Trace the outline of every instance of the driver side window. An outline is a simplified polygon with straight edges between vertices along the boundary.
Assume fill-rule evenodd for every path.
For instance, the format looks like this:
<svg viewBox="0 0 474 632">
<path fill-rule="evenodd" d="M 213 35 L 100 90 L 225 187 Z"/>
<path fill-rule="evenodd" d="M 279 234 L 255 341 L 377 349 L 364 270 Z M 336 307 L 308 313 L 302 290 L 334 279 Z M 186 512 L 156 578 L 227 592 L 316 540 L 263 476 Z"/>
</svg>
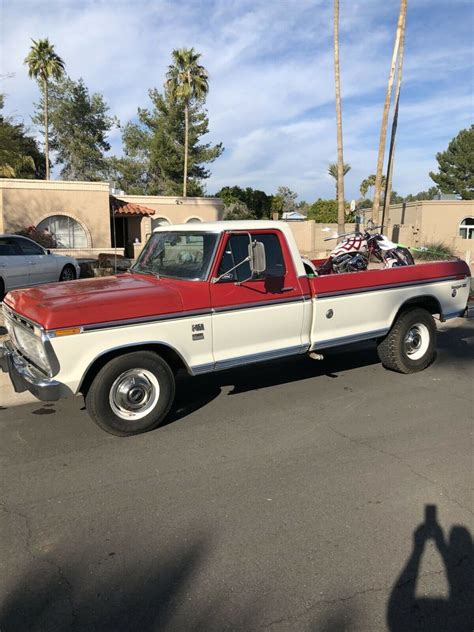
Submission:
<svg viewBox="0 0 474 632">
<path fill-rule="evenodd" d="M 248 234 L 234 234 L 229 237 L 221 261 L 218 271 L 218 276 L 224 275 L 220 282 L 242 282 L 249 279 L 251 276 L 250 266 L 248 262 L 244 263 L 227 274 L 225 273 L 244 260 L 248 255 L 248 251 L 249 241 Z M 261 242 L 265 245 L 266 263 L 266 271 L 260 275 L 253 277 L 253 280 L 261 280 L 267 277 L 283 277 L 286 272 L 283 255 L 278 235 L 274 233 L 268 233 L 266 234 L 258 233 L 252 235 L 252 240 L 256 240 Z"/>
<path fill-rule="evenodd" d="M 249 262 L 244 263 L 234 270 L 226 272 L 244 260 L 248 255 L 249 238 L 247 234 L 232 235 L 228 238 L 218 271 L 218 276 L 224 275 L 221 280 L 224 282 L 241 282 L 249 278 L 251 274 Z"/>
</svg>

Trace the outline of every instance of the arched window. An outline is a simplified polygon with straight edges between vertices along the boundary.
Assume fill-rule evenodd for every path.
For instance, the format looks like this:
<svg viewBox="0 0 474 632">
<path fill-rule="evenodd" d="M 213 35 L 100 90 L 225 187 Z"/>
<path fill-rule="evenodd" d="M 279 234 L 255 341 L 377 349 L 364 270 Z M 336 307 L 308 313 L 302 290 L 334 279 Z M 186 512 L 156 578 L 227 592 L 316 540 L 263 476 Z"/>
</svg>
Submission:
<svg viewBox="0 0 474 632">
<path fill-rule="evenodd" d="M 156 218 L 152 219 L 152 230 L 153 230 L 161 226 L 165 226 L 170 225 L 170 221 L 165 218 L 161 217 Z"/>
<path fill-rule="evenodd" d="M 55 247 L 60 248 L 86 248 L 89 246 L 86 232 L 83 226 L 76 220 L 68 216 L 62 215 L 55 215 L 42 220 L 37 227 L 37 231 L 44 231 L 50 233 L 55 243 Z"/>
<path fill-rule="evenodd" d="M 202 221 L 202 220 L 196 217 L 192 217 L 187 220 L 186 223 L 201 223 Z"/>
<path fill-rule="evenodd" d="M 466 239 L 474 239 L 474 217 L 467 217 L 460 222 L 459 229 L 459 234 L 461 238 Z"/>
</svg>

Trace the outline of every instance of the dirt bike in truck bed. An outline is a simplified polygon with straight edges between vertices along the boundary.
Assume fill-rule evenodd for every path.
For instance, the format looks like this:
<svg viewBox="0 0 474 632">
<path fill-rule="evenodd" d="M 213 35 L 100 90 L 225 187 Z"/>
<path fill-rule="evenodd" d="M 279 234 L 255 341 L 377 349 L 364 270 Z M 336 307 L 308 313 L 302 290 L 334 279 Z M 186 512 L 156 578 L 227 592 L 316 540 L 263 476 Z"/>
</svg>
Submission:
<svg viewBox="0 0 474 632">
<path fill-rule="evenodd" d="M 176 375 L 179 370 L 198 375 L 299 354 L 320 357 L 325 349 L 369 339 L 375 339 L 383 366 L 405 374 L 423 370 L 434 358 L 437 332 L 433 314 L 443 320 L 466 315 L 471 271 L 465 262 L 458 260 L 336 274 L 308 275 L 288 224 L 271 221 L 242 221 L 160 227 L 153 233 L 133 267 L 126 274 L 10 292 L 5 299 L 3 311 L 10 338 L 0 349 L 0 367 L 8 372 L 17 393 L 27 389 L 43 402 L 82 393 L 89 415 L 104 430 L 123 437 L 155 429 L 166 417 L 174 400 Z"/>
</svg>

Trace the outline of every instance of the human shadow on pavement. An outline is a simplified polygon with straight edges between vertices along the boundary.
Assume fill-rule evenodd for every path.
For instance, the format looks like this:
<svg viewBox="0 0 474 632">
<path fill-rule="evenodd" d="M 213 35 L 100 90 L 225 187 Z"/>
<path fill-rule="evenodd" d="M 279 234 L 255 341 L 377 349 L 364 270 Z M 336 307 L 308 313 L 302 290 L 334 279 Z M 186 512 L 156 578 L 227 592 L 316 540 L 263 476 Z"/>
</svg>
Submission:
<svg viewBox="0 0 474 632">
<path fill-rule="evenodd" d="M 437 521 L 435 505 L 425 505 L 425 521 L 417 527 L 414 533 L 413 550 L 391 592 L 387 609 L 387 622 L 390 632 L 471 632 L 474 628 L 474 611 L 473 607 L 474 571 L 473 541 L 468 529 L 457 524 L 451 528 L 448 539 L 445 538 L 442 528 Z M 449 598 L 416 596 L 417 582 L 424 549 L 429 540 L 435 544 L 443 563 L 449 588 Z"/>
</svg>

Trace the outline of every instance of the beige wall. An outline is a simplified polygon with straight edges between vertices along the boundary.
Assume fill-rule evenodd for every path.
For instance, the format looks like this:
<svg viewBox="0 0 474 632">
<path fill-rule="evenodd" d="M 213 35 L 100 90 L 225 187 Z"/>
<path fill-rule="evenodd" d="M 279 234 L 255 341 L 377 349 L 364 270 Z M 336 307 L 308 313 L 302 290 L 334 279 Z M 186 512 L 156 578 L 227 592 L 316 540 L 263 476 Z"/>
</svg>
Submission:
<svg viewBox="0 0 474 632">
<path fill-rule="evenodd" d="M 464 240 L 459 238 L 459 225 L 462 220 L 467 217 L 474 217 L 474 201 L 467 200 L 459 201 L 449 201 L 441 200 L 437 201 L 423 202 L 422 217 L 422 224 L 421 228 L 423 237 L 427 241 L 442 241 L 447 244 L 454 246 L 455 241 L 468 242 L 473 240 Z"/>
<path fill-rule="evenodd" d="M 122 200 L 144 206 L 155 210 L 155 214 L 150 217 L 144 217 L 141 223 L 141 240 L 143 244 L 152 231 L 154 222 L 160 219 L 165 219 L 171 224 L 181 224 L 195 218 L 205 222 L 212 221 L 217 221 L 223 218 L 224 206 L 222 200 L 218 198 L 184 198 L 165 196 L 150 196 L 128 195 L 117 196 Z"/>
<path fill-rule="evenodd" d="M 36 226 L 44 219 L 52 215 L 68 215 L 83 225 L 87 235 L 89 249 L 108 249 L 112 244 L 109 203 L 109 184 L 105 182 L 78 182 L 7 179 L 0 179 L 0 233 L 15 232 L 32 225 Z M 120 199 L 142 205 L 155 210 L 155 215 L 151 217 L 128 216 L 129 235 L 134 241 L 136 237 L 143 243 L 152 231 L 152 219 L 164 218 L 171 223 L 184 223 L 194 218 L 204 221 L 215 221 L 221 219 L 223 214 L 223 202 L 217 198 L 185 198 L 162 196 L 136 196 L 118 195 Z"/>
<path fill-rule="evenodd" d="M 44 219 L 53 215 L 69 215 L 84 226 L 88 239 L 90 248 L 106 248 L 111 246 L 109 210 L 109 187 L 107 183 L 74 182 L 0 179 L 1 213 L 0 228 L 4 233 L 15 232 L 32 225 L 36 226 Z"/>
<path fill-rule="evenodd" d="M 415 202 L 403 204 L 391 205 L 389 215 L 391 225 L 392 224 L 407 224 L 416 226 L 419 223 L 421 215 L 422 202 Z"/>
<path fill-rule="evenodd" d="M 335 247 L 336 241 L 334 240 L 326 242 L 323 239 L 337 235 L 337 229 L 338 227 L 336 223 L 317 223 L 312 220 L 306 221 L 289 221 L 288 225 L 294 235 L 299 251 L 305 254 L 310 254 L 314 256 L 325 256 L 326 252 L 331 250 Z M 355 230 L 355 224 L 346 224 L 346 233 Z"/>
</svg>

